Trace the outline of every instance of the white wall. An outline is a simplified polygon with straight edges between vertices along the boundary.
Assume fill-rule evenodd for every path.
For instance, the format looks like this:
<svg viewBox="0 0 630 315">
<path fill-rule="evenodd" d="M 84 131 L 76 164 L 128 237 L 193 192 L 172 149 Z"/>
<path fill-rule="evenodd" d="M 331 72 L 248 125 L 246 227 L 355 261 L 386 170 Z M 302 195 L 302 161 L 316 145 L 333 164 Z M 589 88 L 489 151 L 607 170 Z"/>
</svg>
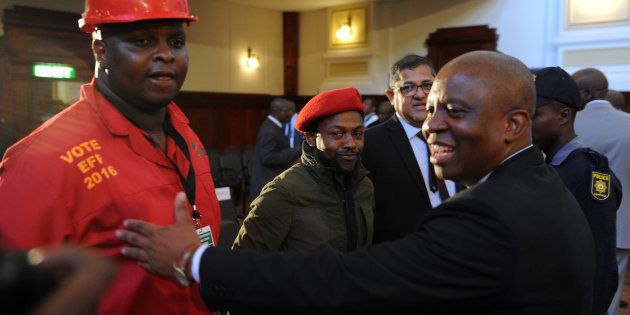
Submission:
<svg viewBox="0 0 630 315">
<path fill-rule="evenodd" d="M 563 0 L 445 0 L 435 1 L 401 0 L 397 1 L 379 1 L 370 3 L 368 45 L 358 49 L 328 49 L 328 15 L 330 8 L 300 13 L 298 76 L 299 95 L 313 95 L 323 90 L 339 86 L 356 86 L 364 94 L 381 94 L 387 83 L 387 73 L 391 64 L 407 53 L 427 54 L 425 42 L 429 34 L 440 28 L 488 24 L 499 34 L 498 50 L 518 58 L 530 67 L 564 66 L 564 52 L 588 49 L 630 47 L 630 30 L 628 26 L 604 27 L 596 25 L 575 30 L 565 30 L 563 23 L 565 5 Z M 190 69 L 183 90 L 194 91 L 283 94 L 282 33 L 282 12 L 250 7 L 223 0 L 190 0 L 192 13 L 201 18 L 188 29 L 188 42 L 190 57 Z M 353 59 L 369 59 L 369 73 L 362 77 L 327 78 L 327 65 L 333 61 Z M 83 11 L 83 0 L 0 0 L 0 9 L 17 4 L 79 13 Z M 630 90 L 630 58 L 626 65 L 595 64 L 611 78 L 611 87 L 622 90 Z M 260 57 L 261 66 L 254 72 L 245 72 L 239 61 L 246 53 L 248 46 Z"/>
<path fill-rule="evenodd" d="M 571 73 L 584 68 L 593 67 L 602 71 L 608 79 L 610 88 L 622 91 L 630 91 L 630 16 L 630 0 L 613 1 L 601 0 L 596 4 L 604 9 L 611 7 L 613 3 L 622 3 L 626 5 L 625 19 L 617 20 L 608 20 L 604 19 L 599 22 L 584 24 L 570 24 L 567 18 L 569 9 L 568 0 L 549 3 L 549 11 L 554 13 L 558 18 L 554 21 L 555 25 L 549 29 L 550 47 L 553 53 L 550 63 L 561 66 Z M 584 17 L 591 13 L 596 16 L 603 11 L 598 11 L 596 6 L 595 10 L 586 11 Z"/>
<path fill-rule="evenodd" d="M 187 79 L 182 90 L 245 93 L 283 94 L 283 60 L 282 27 L 282 12 L 234 4 L 224 0 L 191 0 L 191 12 L 199 17 L 199 21 L 191 24 L 188 34 L 188 42 L 190 58 L 190 66 Z M 248 47 L 252 48 L 253 53 L 258 54 L 260 61 L 260 67 L 252 72 L 245 71 L 241 63 L 241 58 L 246 56 Z"/>
<path fill-rule="evenodd" d="M 498 50 L 518 58 L 531 68 L 544 66 L 548 52 L 546 48 L 547 34 L 547 2 L 543 0 L 522 1 L 518 0 L 490 0 L 444 1 L 445 8 L 433 8 L 434 12 L 426 14 L 427 3 L 423 1 L 409 0 L 392 2 L 375 2 L 372 6 L 372 21 L 370 31 L 370 41 L 366 49 L 372 51 L 372 55 L 376 62 L 371 63 L 370 75 L 373 83 L 366 85 L 363 77 L 354 81 L 350 78 L 346 85 L 358 86 L 361 93 L 378 94 L 383 92 L 389 66 L 399 58 L 410 53 L 426 55 L 427 51 L 425 42 L 430 33 L 439 28 L 487 24 L 492 28 L 496 28 L 499 36 Z M 328 32 L 326 10 L 301 13 L 301 50 L 300 71 L 308 74 L 300 75 L 299 94 L 313 94 L 324 88 L 328 88 L 324 71 L 312 71 L 312 69 L 326 69 L 326 56 L 330 54 L 326 37 Z"/>
<path fill-rule="evenodd" d="M 392 50 L 400 55 L 410 52 L 419 52 L 426 55 L 425 42 L 429 34 L 439 28 L 488 24 L 490 28 L 495 28 L 499 36 L 497 49 L 502 52 L 518 58 L 529 66 L 542 66 L 544 62 L 545 14 L 545 0 L 531 0 L 527 1 L 511 0 L 475 0 L 462 3 L 422 18 L 412 20 L 401 25 L 393 27 L 394 40 Z M 422 4 L 415 1 L 407 0 L 396 4 L 397 8 L 393 12 L 404 12 L 402 8 L 416 5 L 415 10 L 422 10 Z M 413 42 L 409 40 L 408 34 L 415 34 Z"/>
<path fill-rule="evenodd" d="M 325 53 L 328 43 L 328 37 L 327 10 L 317 10 L 309 12 L 301 12 L 299 18 L 299 49 L 298 72 L 298 94 L 303 95 L 312 95 L 317 93 L 325 77 L 325 64 L 323 60 L 323 54 Z"/>
</svg>

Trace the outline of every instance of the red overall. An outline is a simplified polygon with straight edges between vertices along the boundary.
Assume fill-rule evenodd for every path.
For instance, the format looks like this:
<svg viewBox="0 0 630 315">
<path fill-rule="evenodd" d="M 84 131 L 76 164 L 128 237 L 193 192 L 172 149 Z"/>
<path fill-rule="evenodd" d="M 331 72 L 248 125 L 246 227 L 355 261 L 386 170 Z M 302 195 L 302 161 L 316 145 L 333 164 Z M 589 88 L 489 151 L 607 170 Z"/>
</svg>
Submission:
<svg viewBox="0 0 630 315">
<path fill-rule="evenodd" d="M 190 154 L 190 162 L 171 137 L 167 137 L 167 155 L 150 140 L 148 134 L 135 126 L 128 120 L 94 88 L 94 82 L 82 86 L 80 100 L 48 121 L 8 150 L 0 166 L 0 244 L 4 248 L 18 248 L 27 249 L 39 246 L 56 246 L 66 243 L 73 243 L 83 247 L 94 249 L 118 262 L 118 275 L 100 304 L 99 314 L 195 314 L 207 312 L 197 287 L 183 288 L 173 281 L 146 272 L 136 262 L 121 255 L 120 250 L 124 244 L 115 238 L 114 231 L 122 227 L 122 221 L 130 218 L 141 219 L 160 225 L 174 224 L 174 196 L 184 189 L 175 165 L 185 177 L 192 162 L 196 176 L 196 206 L 201 215 L 201 226 L 210 226 L 216 244 L 220 225 L 220 211 L 206 153 L 196 134 L 190 129 L 188 120 L 173 102 L 167 106 L 171 124 L 184 138 Z"/>
</svg>

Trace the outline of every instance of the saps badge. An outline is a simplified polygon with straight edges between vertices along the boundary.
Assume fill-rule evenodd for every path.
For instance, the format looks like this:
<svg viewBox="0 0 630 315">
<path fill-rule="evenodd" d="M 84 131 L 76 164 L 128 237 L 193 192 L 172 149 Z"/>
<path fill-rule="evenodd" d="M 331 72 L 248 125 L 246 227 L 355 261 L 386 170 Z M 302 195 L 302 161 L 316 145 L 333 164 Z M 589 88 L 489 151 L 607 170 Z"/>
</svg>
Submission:
<svg viewBox="0 0 630 315">
<path fill-rule="evenodd" d="M 602 201 L 607 200 L 610 196 L 610 189 L 611 189 L 610 185 L 611 175 L 606 173 L 596 171 L 592 171 L 591 176 L 591 187 L 590 192 L 592 197 L 597 200 Z"/>
</svg>

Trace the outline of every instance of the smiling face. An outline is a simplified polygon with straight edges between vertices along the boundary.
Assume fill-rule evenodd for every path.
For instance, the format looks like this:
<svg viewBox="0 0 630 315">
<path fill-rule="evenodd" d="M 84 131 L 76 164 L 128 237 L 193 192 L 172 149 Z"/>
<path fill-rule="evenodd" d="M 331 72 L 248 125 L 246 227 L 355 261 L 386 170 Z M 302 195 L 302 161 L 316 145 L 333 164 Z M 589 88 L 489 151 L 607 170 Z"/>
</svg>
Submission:
<svg viewBox="0 0 630 315">
<path fill-rule="evenodd" d="M 427 65 L 421 64 L 414 68 L 410 69 L 401 69 L 399 75 L 399 79 L 392 85 L 394 86 L 386 91 L 386 95 L 393 105 L 396 112 L 406 121 L 413 126 L 420 128 L 427 115 L 426 110 L 427 95 L 423 92 L 422 88 L 417 88 L 416 93 L 410 96 L 405 96 L 400 91 L 400 87 L 407 85 L 412 85 L 416 86 L 433 82 L 434 76 L 431 69 Z"/>
<path fill-rule="evenodd" d="M 357 111 L 346 111 L 327 118 L 319 122 L 317 126 L 317 132 L 306 132 L 306 140 L 309 145 L 317 149 L 319 157 L 326 165 L 335 167 L 340 174 L 345 175 L 350 174 L 356 167 L 359 162 L 361 153 L 363 149 L 364 139 L 363 134 L 364 130 L 362 117 Z"/>
<path fill-rule="evenodd" d="M 185 79 L 188 67 L 188 54 L 186 46 L 186 37 L 181 20 L 152 20 L 142 22 L 115 24 L 106 25 L 102 31 L 103 39 L 94 41 L 93 49 L 101 68 L 98 79 L 105 83 L 113 93 L 132 106 L 141 111 L 152 111 L 161 109 L 171 102 L 179 91 Z"/>
<path fill-rule="evenodd" d="M 492 106 L 493 101 L 486 92 L 478 88 L 474 83 L 476 79 L 472 76 L 464 75 L 453 75 L 446 79 L 436 80 L 429 98 L 428 108 L 429 116 L 425 122 L 425 128 L 429 132 L 428 139 L 431 150 L 430 162 L 435 165 L 436 175 L 440 177 L 455 180 L 464 184 L 470 184 L 476 182 L 486 174 L 490 172 L 502 159 L 503 143 L 499 132 L 504 129 L 503 114 L 496 106 Z"/>
<path fill-rule="evenodd" d="M 530 73 L 524 65 L 513 67 L 516 59 L 494 53 L 488 55 L 471 53 L 446 65 L 437 75 L 428 99 L 427 111 L 428 115 L 423 126 L 423 132 L 431 151 L 430 161 L 435 165 L 436 175 L 442 178 L 450 179 L 464 185 L 473 185 L 499 165 L 507 157 L 531 143 L 530 132 L 530 111 L 533 107 L 534 91 Z M 504 87 L 513 86 L 512 90 Z"/>
</svg>

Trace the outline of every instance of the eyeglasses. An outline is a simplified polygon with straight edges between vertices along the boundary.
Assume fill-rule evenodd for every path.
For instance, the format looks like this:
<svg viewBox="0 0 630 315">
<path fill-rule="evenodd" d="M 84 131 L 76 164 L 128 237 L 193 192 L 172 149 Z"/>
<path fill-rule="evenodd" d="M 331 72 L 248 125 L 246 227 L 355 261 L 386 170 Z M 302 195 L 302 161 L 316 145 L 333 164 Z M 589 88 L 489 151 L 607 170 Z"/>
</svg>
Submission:
<svg viewBox="0 0 630 315">
<path fill-rule="evenodd" d="M 401 94 L 405 96 L 412 96 L 416 94 L 418 90 L 418 88 L 421 88 L 423 93 L 426 94 L 424 95 L 429 94 L 432 87 L 433 82 L 424 82 L 419 85 L 411 84 L 404 85 L 398 88 Z"/>
</svg>

